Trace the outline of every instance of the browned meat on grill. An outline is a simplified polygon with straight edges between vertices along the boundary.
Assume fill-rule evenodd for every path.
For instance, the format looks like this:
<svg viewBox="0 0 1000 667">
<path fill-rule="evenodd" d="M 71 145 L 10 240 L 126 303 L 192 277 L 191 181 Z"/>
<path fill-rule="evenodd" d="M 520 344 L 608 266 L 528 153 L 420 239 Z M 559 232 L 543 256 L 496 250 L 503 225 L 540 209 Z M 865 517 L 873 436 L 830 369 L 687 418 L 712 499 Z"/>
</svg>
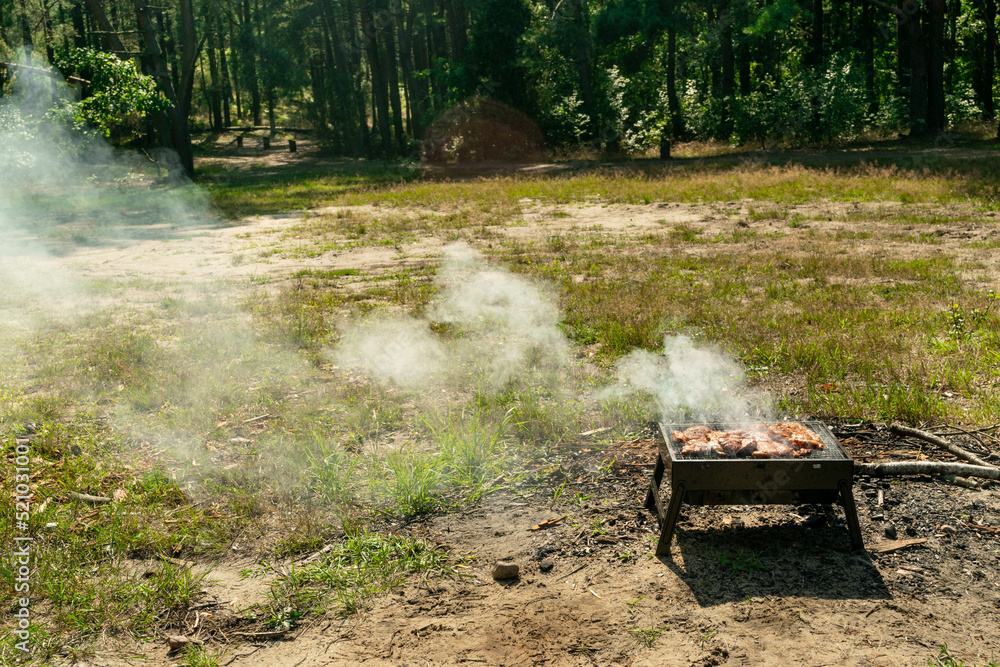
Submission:
<svg viewBox="0 0 1000 667">
<path fill-rule="evenodd" d="M 745 430 L 732 430 L 734 431 L 714 432 L 714 438 L 721 447 L 725 455 L 735 457 L 744 456 L 748 456 L 755 446 L 755 438 L 751 433 Z"/>
<path fill-rule="evenodd" d="M 742 435 L 740 431 L 727 431 L 723 432 L 715 432 L 714 438 L 725 456 L 734 456 L 736 451 L 742 446 Z"/>
<path fill-rule="evenodd" d="M 823 445 L 817 434 L 799 423 L 786 422 L 774 424 L 755 424 L 742 429 L 718 431 L 704 425 L 693 426 L 683 431 L 672 431 L 672 437 L 681 447 L 681 456 L 692 458 L 744 458 L 748 457 L 761 458 L 801 457 L 809 455 L 814 449 L 822 449 Z"/>
<path fill-rule="evenodd" d="M 725 456 L 725 452 L 722 447 L 717 441 L 705 439 L 699 440 L 691 440 L 685 443 L 681 450 L 681 456 L 696 458 L 712 458 Z"/>
<path fill-rule="evenodd" d="M 673 431 L 672 436 L 675 440 L 682 443 L 687 442 L 693 439 L 702 439 L 714 431 L 709 426 L 699 425 L 688 428 L 684 431 Z"/>
<path fill-rule="evenodd" d="M 768 433 L 772 438 L 784 440 L 797 450 L 804 450 L 823 449 L 823 445 L 818 435 L 814 432 L 799 423 L 785 422 L 771 425 L 768 429 Z"/>
<path fill-rule="evenodd" d="M 766 445 L 772 442 L 765 434 L 755 434 L 751 433 L 743 438 L 741 446 L 736 452 L 736 456 L 744 458 L 755 455 L 754 454 L 760 444 Z"/>
<path fill-rule="evenodd" d="M 725 452 L 716 437 L 720 434 L 707 426 L 692 426 L 684 431 L 675 431 L 671 434 L 677 442 L 682 444 L 681 455 L 687 457 L 700 458 L 725 456 Z"/>
<path fill-rule="evenodd" d="M 773 458 L 790 456 L 793 452 L 793 448 L 788 445 L 772 440 L 756 440 L 756 447 L 751 456 L 755 458 Z"/>
</svg>

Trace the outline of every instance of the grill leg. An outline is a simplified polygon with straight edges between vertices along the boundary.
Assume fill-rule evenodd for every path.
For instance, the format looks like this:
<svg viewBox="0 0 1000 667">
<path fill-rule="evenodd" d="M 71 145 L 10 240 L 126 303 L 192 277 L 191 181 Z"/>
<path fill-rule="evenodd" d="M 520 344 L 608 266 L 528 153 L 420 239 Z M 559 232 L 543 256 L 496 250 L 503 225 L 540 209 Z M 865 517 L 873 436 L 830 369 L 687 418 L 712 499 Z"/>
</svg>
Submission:
<svg viewBox="0 0 1000 667">
<path fill-rule="evenodd" d="M 847 480 L 840 480 L 839 485 L 840 498 L 845 511 L 845 516 L 851 539 L 853 549 L 858 550 L 864 550 L 864 544 L 857 512 L 851 483 Z"/>
<path fill-rule="evenodd" d="M 659 492 L 665 468 L 662 455 L 658 454 L 652 480 L 648 489 L 644 507 L 649 510 L 657 513 L 658 522 L 662 525 L 665 519 L 665 512 L 662 506 Z"/>
<path fill-rule="evenodd" d="M 685 484 L 677 481 L 672 490 L 670 501 L 666 514 L 666 520 L 661 522 L 661 534 L 655 552 L 656 556 L 664 556 L 669 555 L 672 538 L 685 492 Z"/>
</svg>

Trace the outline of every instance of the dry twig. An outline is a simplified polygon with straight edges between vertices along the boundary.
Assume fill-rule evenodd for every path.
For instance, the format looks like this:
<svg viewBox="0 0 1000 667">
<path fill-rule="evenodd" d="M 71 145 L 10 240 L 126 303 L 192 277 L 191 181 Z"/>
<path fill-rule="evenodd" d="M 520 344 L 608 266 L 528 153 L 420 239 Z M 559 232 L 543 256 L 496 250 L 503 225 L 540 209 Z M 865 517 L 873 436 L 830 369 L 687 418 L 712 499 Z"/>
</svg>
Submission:
<svg viewBox="0 0 1000 667">
<path fill-rule="evenodd" d="M 990 465 L 979 457 L 964 449 L 955 445 L 944 439 L 921 430 L 906 426 L 898 422 L 894 422 L 890 427 L 890 430 L 897 434 L 921 439 L 936 445 L 958 457 L 979 466 L 984 466 L 989 467 Z"/>
<path fill-rule="evenodd" d="M 925 462 L 892 462 L 859 464 L 855 464 L 855 472 L 873 477 L 886 477 L 908 475 L 928 475 L 947 474 L 964 477 L 975 477 L 993 480 L 1000 480 L 1000 469 L 988 465 L 980 466 L 959 463 Z"/>
<path fill-rule="evenodd" d="M 69 496 L 78 500 L 91 504 L 106 504 L 112 502 L 112 498 L 109 497 L 99 496 L 75 492 L 68 492 Z"/>
</svg>

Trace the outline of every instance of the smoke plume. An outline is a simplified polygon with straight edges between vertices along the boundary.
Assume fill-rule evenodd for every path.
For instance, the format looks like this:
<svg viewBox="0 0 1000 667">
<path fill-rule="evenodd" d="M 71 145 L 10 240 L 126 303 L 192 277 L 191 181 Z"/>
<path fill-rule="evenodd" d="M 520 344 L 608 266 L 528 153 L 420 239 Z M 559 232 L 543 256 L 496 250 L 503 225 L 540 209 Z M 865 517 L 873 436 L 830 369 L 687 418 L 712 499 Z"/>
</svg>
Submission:
<svg viewBox="0 0 1000 667">
<path fill-rule="evenodd" d="M 637 393 L 645 394 L 653 399 L 659 420 L 667 422 L 678 423 L 687 421 L 737 423 L 753 418 L 759 418 L 768 411 L 766 396 L 753 397 L 742 368 L 732 359 L 718 351 L 707 347 L 696 347 L 692 340 L 685 336 L 665 337 L 662 352 L 657 354 L 644 350 L 636 350 L 618 361 L 615 367 L 617 382 L 606 390 L 605 396 L 621 399 Z"/>
<path fill-rule="evenodd" d="M 471 374 L 497 388 L 516 378 L 558 372 L 568 364 L 569 344 L 558 325 L 561 315 L 554 293 L 545 286 L 488 264 L 477 251 L 464 244 L 452 244 L 446 248 L 444 261 L 437 277 L 438 294 L 429 306 L 425 317 L 370 318 L 348 326 L 342 340 L 333 352 L 333 360 L 341 367 L 363 371 L 382 379 L 390 379 L 405 387 L 415 387 L 427 382 L 453 383 Z M 450 327 L 451 335 L 445 338 L 432 332 L 432 324 Z"/>
</svg>

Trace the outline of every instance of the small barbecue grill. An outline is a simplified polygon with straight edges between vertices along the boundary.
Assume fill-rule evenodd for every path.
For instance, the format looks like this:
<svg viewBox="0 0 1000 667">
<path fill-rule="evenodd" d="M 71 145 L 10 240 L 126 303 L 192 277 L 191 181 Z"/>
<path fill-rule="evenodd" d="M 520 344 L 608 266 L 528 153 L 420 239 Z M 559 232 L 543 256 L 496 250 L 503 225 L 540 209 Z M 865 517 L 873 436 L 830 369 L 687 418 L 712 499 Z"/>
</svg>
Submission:
<svg viewBox="0 0 1000 667">
<path fill-rule="evenodd" d="M 646 508 L 657 512 L 661 530 L 656 556 L 667 555 L 682 503 L 695 505 L 774 504 L 831 504 L 839 500 L 843 506 L 853 548 L 862 550 L 864 546 L 852 491 L 854 462 L 827 427 L 822 422 L 801 422 L 819 436 L 825 448 L 800 458 L 690 458 L 680 456 L 681 446 L 671 435 L 673 431 L 683 431 L 694 424 L 659 425 L 660 439 L 656 464 L 645 502 Z M 665 469 L 670 471 L 670 504 L 665 509 L 660 496 L 661 483 Z M 709 424 L 713 428 L 723 430 L 735 427 Z"/>
</svg>

